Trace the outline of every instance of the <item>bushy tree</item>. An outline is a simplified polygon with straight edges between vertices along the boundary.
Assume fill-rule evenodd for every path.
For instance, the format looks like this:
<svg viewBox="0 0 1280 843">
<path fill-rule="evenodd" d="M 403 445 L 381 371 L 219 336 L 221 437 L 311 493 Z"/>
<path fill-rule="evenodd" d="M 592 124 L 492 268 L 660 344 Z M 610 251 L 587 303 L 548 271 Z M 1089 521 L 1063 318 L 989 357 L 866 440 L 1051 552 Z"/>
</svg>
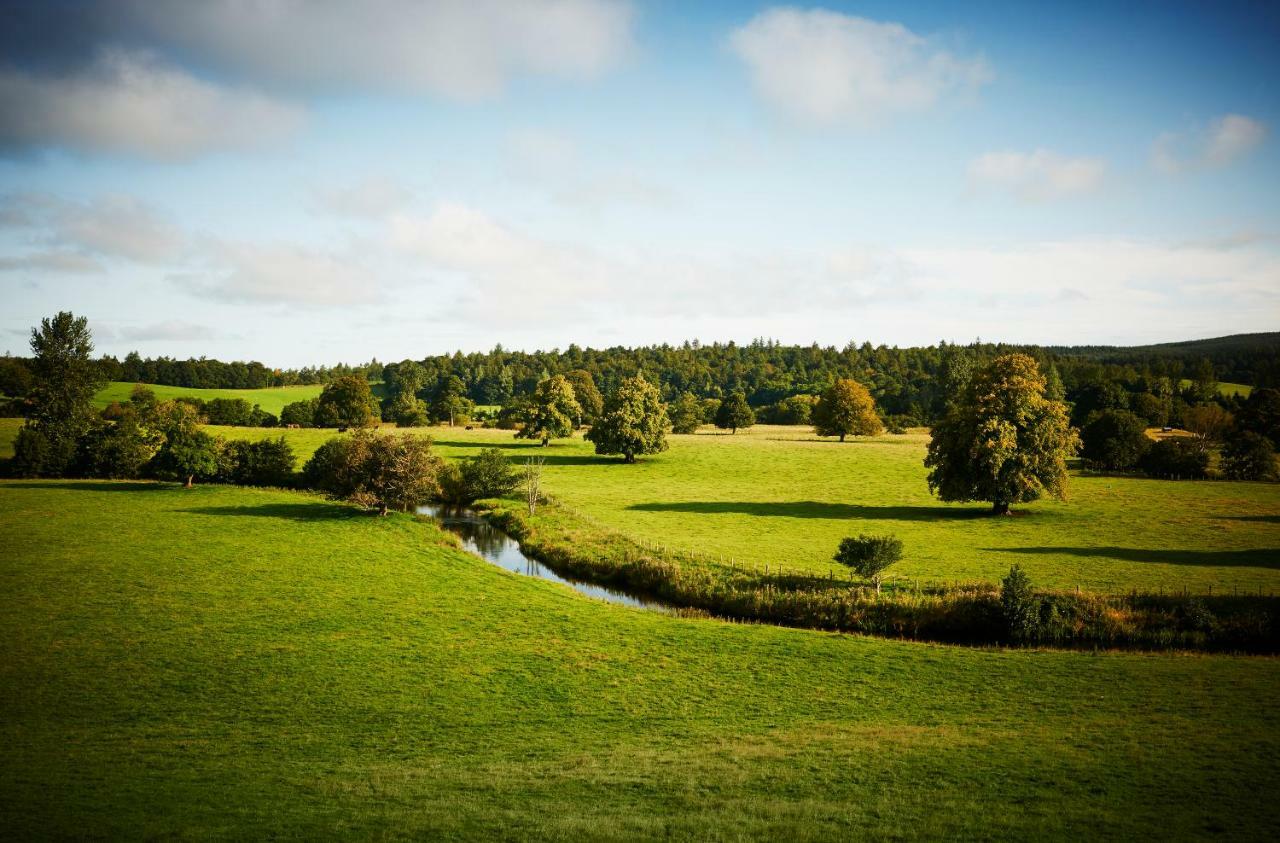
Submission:
<svg viewBox="0 0 1280 843">
<path fill-rule="evenodd" d="M 866 387 L 854 380 L 841 378 L 837 380 L 823 392 L 813 414 L 816 434 L 820 436 L 838 436 L 842 443 L 848 435 L 878 435 L 884 428 L 876 412 L 874 400 Z"/>
<path fill-rule="evenodd" d="M 440 478 L 441 496 L 446 502 L 456 505 L 467 505 L 478 499 L 502 497 L 511 493 L 520 485 L 520 475 L 501 451 L 496 448 L 488 448 L 457 463 L 443 466 Z"/>
<path fill-rule="evenodd" d="M 755 419 L 755 414 L 747 402 L 744 394 L 740 392 L 734 392 L 725 398 L 720 404 L 716 411 L 715 424 L 719 429 L 729 429 L 734 435 L 739 428 L 748 428 L 754 425 Z"/>
<path fill-rule="evenodd" d="M 660 392 L 641 375 L 623 381 L 605 402 L 601 417 L 586 434 L 586 439 L 594 443 L 597 455 L 622 454 L 625 463 L 634 463 L 638 455 L 661 453 L 668 448 L 666 435 L 671 426 Z"/>
<path fill-rule="evenodd" d="M 820 400 L 819 396 L 801 394 L 787 397 L 775 403 L 765 419 L 761 414 L 757 414 L 758 420 L 766 423 L 784 425 L 807 425 L 813 422 L 815 409 Z"/>
<path fill-rule="evenodd" d="M 1207 450 L 1211 443 L 1220 442 L 1233 425 L 1233 419 L 1230 413 L 1216 403 L 1210 403 L 1188 408 L 1182 415 L 1182 426 L 1193 435 L 1197 443 L 1203 450 Z"/>
<path fill-rule="evenodd" d="M 315 399 L 309 399 L 287 404 L 282 408 L 279 420 L 280 425 L 296 425 L 302 428 L 315 427 L 315 416 L 319 401 Z"/>
<path fill-rule="evenodd" d="M 409 393 L 403 393 L 392 406 L 392 419 L 398 427 L 421 427 L 430 424 L 430 417 L 426 403 L 420 399 L 414 397 Z"/>
<path fill-rule="evenodd" d="M 1169 423 L 1170 404 L 1169 400 L 1150 393 L 1145 392 L 1132 395 L 1130 401 L 1130 406 L 1133 413 L 1146 421 L 1149 426 L 1162 427 Z"/>
<path fill-rule="evenodd" d="M 290 485 L 296 461 L 292 448 L 283 437 L 252 442 L 241 440 L 226 442 L 221 450 L 219 464 L 219 480 L 237 485 L 286 487 Z"/>
<path fill-rule="evenodd" d="M 1152 441 L 1146 434 L 1146 421 L 1132 412 L 1124 410 L 1105 410 L 1093 415 L 1081 430 L 1082 449 L 1081 455 L 1091 467 L 1104 470 L 1122 471 L 1135 468 L 1142 457 L 1151 447 Z"/>
<path fill-rule="evenodd" d="M 92 398 L 105 382 L 91 356 L 93 349 L 92 335 L 84 317 L 77 318 L 71 312 L 59 312 L 56 316 L 42 320 L 40 327 L 31 329 L 30 346 L 34 356 L 30 363 L 32 382 L 29 393 L 28 426 L 31 432 L 15 441 L 14 469 L 28 475 L 60 476 L 66 472 L 75 454 L 76 442 L 88 429 L 93 421 Z"/>
<path fill-rule="evenodd" d="M 879 593 L 881 585 L 881 573 L 901 559 L 903 550 L 902 542 L 894 536 L 878 536 L 861 534 L 855 538 L 847 537 L 842 540 L 833 560 L 852 569 L 859 575 L 872 581 Z"/>
<path fill-rule="evenodd" d="M 1001 612 L 1007 633 L 1012 641 L 1020 643 L 1035 640 L 1040 627 L 1040 600 L 1035 594 L 1029 577 L 1021 567 L 1015 564 L 1011 568 L 1009 574 L 1002 579 L 1001 594 Z"/>
<path fill-rule="evenodd" d="M 436 390 L 436 396 L 431 409 L 433 417 L 440 423 L 446 423 L 452 426 L 459 423 L 466 424 L 474 410 L 474 402 L 466 396 L 465 385 L 460 378 L 451 375 L 441 379 Z"/>
<path fill-rule="evenodd" d="M 1222 450 L 1222 470 L 1229 479 L 1238 480 L 1275 480 L 1277 476 L 1276 454 L 1270 440 L 1266 437 L 1251 431 L 1242 431 L 1233 434 L 1228 438 Z"/>
<path fill-rule="evenodd" d="M 215 479 L 219 468 L 219 440 L 202 430 L 197 430 L 189 434 L 169 438 L 157 453 L 154 463 L 159 476 L 184 482 L 185 488 L 191 488 L 198 477 L 202 480 Z"/>
<path fill-rule="evenodd" d="M 704 409 L 701 401 L 690 392 L 686 391 L 673 403 L 667 408 L 672 427 L 672 432 L 678 434 L 694 434 L 704 421 Z"/>
<path fill-rule="evenodd" d="M 26 361 L 20 358 L 6 355 L 0 358 L 0 396 L 15 397 L 23 397 L 29 393 L 34 383 L 31 371 Z"/>
<path fill-rule="evenodd" d="M 1252 391 L 1238 415 L 1238 423 L 1241 429 L 1255 433 L 1268 438 L 1273 445 L 1280 446 L 1280 390 L 1272 388 L 1261 388 Z"/>
<path fill-rule="evenodd" d="M 325 492 L 335 499 L 347 500 L 385 515 L 391 509 L 408 511 L 427 502 L 439 494 L 440 460 L 432 453 L 430 438 L 408 435 L 382 435 L 368 430 L 358 430 L 350 437 L 335 437 L 322 445 L 304 467 L 304 478 L 309 486 Z"/>
<path fill-rule="evenodd" d="M 116 419 L 95 424 L 78 439 L 74 472 L 79 476 L 109 479 L 130 479 L 140 477 L 163 443 L 163 435 L 143 425 L 137 413 L 127 406 Z"/>
<path fill-rule="evenodd" d="M 1209 456 L 1207 451 L 1196 443 L 1184 438 L 1168 438 L 1155 443 L 1139 461 L 1139 468 L 1150 477 L 1165 479 L 1204 479 L 1207 475 Z"/>
<path fill-rule="evenodd" d="M 1045 397 L 1045 384 L 1034 359 L 1021 353 L 999 356 L 974 374 L 963 396 L 934 428 L 926 459 L 929 487 L 944 501 L 991 501 L 995 515 L 1008 513 L 1011 504 L 1034 501 L 1045 495 L 1064 498 L 1067 480 L 1066 458 L 1076 452 L 1080 441 L 1068 422 L 1065 404 Z"/>
<path fill-rule="evenodd" d="M 575 397 L 582 409 L 581 417 L 575 421 L 580 425 L 593 425 L 600 416 L 603 410 L 603 398 L 590 372 L 580 369 L 576 369 L 569 372 L 566 377 L 573 389 Z"/>
<path fill-rule="evenodd" d="M 337 378 L 325 386 L 318 400 L 313 420 L 317 427 L 337 428 L 341 431 L 351 428 L 360 428 L 372 426 L 378 416 L 378 410 L 367 379 L 356 374 Z"/>
<path fill-rule="evenodd" d="M 539 382 L 535 392 L 526 406 L 522 418 L 523 426 L 516 434 L 516 438 L 541 439 L 543 446 L 548 445 L 551 439 L 570 436 L 575 428 L 576 420 L 582 415 L 582 409 L 575 397 L 573 388 L 564 376 L 556 375 Z"/>
</svg>

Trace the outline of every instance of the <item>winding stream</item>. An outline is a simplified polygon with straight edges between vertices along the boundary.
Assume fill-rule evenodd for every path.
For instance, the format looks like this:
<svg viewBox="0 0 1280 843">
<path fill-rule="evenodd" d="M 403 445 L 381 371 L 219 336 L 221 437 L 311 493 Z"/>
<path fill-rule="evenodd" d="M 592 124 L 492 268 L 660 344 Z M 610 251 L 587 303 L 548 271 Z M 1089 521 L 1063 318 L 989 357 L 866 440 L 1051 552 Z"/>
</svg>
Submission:
<svg viewBox="0 0 1280 843">
<path fill-rule="evenodd" d="M 656 611 L 670 611 L 669 607 L 657 601 L 594 584 L 562 577 L 538 561 L 525 555 L 516 540 L 469 509 L 437 504 L 429 504 L 418 508 L 417 512 L 432 517 L 444 528 L 460 536 L 465 550 L 497 566 L 513 572 L 565 584 L 587 596 L 614 603 Z"/>
</svg>

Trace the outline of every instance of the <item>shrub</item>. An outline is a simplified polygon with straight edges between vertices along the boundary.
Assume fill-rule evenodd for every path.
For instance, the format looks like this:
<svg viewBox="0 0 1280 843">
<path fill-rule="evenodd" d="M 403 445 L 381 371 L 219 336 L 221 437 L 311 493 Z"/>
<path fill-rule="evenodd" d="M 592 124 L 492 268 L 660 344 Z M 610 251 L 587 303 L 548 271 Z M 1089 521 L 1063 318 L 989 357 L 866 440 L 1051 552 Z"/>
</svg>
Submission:
<svg viewBox="0 0 1280 843">
<path fill-rule="evenodd" d="M 207 420 L 207 424 L 227 426 L 248 426 L 251 422 L 252 408 L 246 400 L 241 398 L 214 398 L 205 402 L 203 414 Z"/>
<path fill-rule="evenodd" d="M 849 567 L 861 576 L 871 580 L 879 593 L 882 572 L 901 559 L 903 547 L 901 540 L 891 536 L 860 535 L 856 538 L 848 537 L 842 540 L 833 560 Z"/>
<path fill-rule="evenodd" d="M 1028 642 L 1036 639 L 1041 623 L 1041 602 L 1034 593 L 1029 576 L 1016 564 L 1011 567 L 1009 574 L 1002 579 L 1000 600 L 1002 617 L 1010 640 L 1016 642 Z"/>
<path fill-rule="evenodd" d="M 163 439 L 161 435 L 141 426 L 133 411 L 128 411 L 116 421 L 100 423 L 91 428 L 78 440 L 74 471 L 78 476 L 111 479 L 132 479 L 140 476 L 148 463 L 155 455 Z"/>
<path fill-rule="evenodd" d="M 150 464 L 159 477 L 183 481 L 186 487 L 190 488 L 196 479 L 207 480 L 216 479 L 219 467 L 220 440 L 201 430 L 170 435 Z"/>
<path fill-rule="evenodd" d="M 504 497 L 514 491 L 520 483 L 520 477 L 508 459 L 496 448 L 488 448 L 455 464 L 442 465 L 439 478 L 440 498 L 447 503 L 460 506 L 468 505 L 480 498 Z"/>
<path fill-rule="evenodd" d="M 220 455 L 218 476 L 220 480 L 238 485 L 253 486 L 271 486 L 282 487 L 290 485 L 296 459 L 291 447 L 283 437 L 254 442 L 242 441 L 227 442 L 223 447 Z"/>
<path fill-rule="evenodd" d="M 1138 463 L 1139 468 L 1150 477 L 1166 479 L 1202 479 L 1206 477 L 1209 459 L 1208 453 L 1193 442 L 1172 438 L 1157 442 L 1151 447 Z"/>
<path fill-rule="evenodd" d="M 1222 467 L 1227 477 L 1234 480 L 1273 480 L 1277 477 L 1276 457 L 1271 443 L 1267 438 L 1256 433 L 1247 431 L 1232 435 L 1222 450 Z"/>
<path fill-rule="evenodd" d="M 319 399 L 311 399 L 291 403 L 284 406 L 280 414 L 279 421 L 280 425 L 291 425 L 295 424 L 303 428 L 309 428 L 315 426 L 314 418 Z"/>
<path fill-rule="evenodd" d="M 365 507 L 375 509 L 383 516 L 392 508 L 405 511 L 425 503 L 440 494 L 439 477 L 442 462 L 430 451 L 431 439 L 408 435 L 381 435 L 362 429 L 349 437 L 335 437 L 322 445 L 304 467 L 304 477 L 309 486 L 325 492 L 335 499 L 344 499 Z"/>
<path fill-rule="evenodd" d="M 1151 447 L 1153 442 L 1145 434 L 1146 421 L 1128 410 L 1105 410 L 1093 414 L 1081 430 L 1082 449 L 1081 454 L 1091 468 L 1106 470 L 1122 471 L 1134 468 Z"/>
<path fill-rule="evenodd" d="M 48 438 L 40 431 L 29 425 L 25 425 L 18 431 L 14 444 L 15 455 L 10 462 L 9 471 L 13 476 L 27 478 L 40 477 L 46 473 L 50 465 L 54 463 L 50 456 L 53 447 Z"/>
</svg>

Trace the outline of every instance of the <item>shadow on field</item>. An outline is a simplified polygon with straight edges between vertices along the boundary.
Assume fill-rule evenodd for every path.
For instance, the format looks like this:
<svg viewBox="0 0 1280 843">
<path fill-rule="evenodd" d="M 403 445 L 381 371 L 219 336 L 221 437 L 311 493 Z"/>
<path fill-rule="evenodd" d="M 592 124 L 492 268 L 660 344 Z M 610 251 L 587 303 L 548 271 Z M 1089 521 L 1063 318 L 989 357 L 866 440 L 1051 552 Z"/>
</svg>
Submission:
<svg viewBox="0 0 1280 843">
<path fill-rule="evenodd" d="M 1219 516 L 1219 520 L 1239 521 L 1250 522 L 1271 523 L 1280 524 L 1280 515 L 1244 515 L 1240 516 Z"/>
<path fill-rule="evenodd" d="M 1110 558 L 1133 562 L 1234 567 L 1238 566 L 1280 568 L 1280 548 L 1272 548 L 1220 551 L 1201 551 L 1181 549 L 1152 549 L 1109 547 L 1045 547 L 1001 548 L 982 548 L 989 552 L 1031 555 L 1067 555 L 1098 558 Z"/>
<path fill-rule="evenodd" d="M 848 519 L 930 521 L 964 520 L 991 517 L 991 509 L 957 508 L 937 506 L 877 506 L 806 501 L 790 502 L 659 502 L 641 503 L 628 506 L 630 510 L 657 512 L 684 512 L 706 514 L 743 514 L 755 516 L 827 519 Z"/>
<path fill-rule="evenodd" d="M 11 482 L 3 484 L 10 488 L 41 489 L 61 489 L 77 491 L 112 492 L 170 491 L 180 488 L 176 483 L 133 481 L 89 481 L 45 481 Z"/>
<path fill-rule="evenodd" d="M 295 521 L 313 521 L 341 519 L 365 516 L 363 512 L 355 508 L 319 502 L 305 503 L 276 503 L 256 505 L 195 507 L 178 511 L 188 513 L 215 516 L 234 516 L 281 519 Z"/>
</svg>

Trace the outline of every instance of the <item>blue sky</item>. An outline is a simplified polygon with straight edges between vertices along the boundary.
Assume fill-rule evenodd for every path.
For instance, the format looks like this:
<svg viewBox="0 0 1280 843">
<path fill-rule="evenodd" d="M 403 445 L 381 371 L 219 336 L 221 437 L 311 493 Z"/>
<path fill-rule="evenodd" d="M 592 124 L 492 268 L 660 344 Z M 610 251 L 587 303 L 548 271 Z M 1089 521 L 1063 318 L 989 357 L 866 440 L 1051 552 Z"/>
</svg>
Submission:
<svg viewBox="0 0 1280 843">
<path fill-rule="evenodd" d="M 606 0 L 322 3 L 104 2 L 7 4 L 0 53 L 0 348 L 22 353 L 30 325 L 60 308 L 90 316 L 102 352 L 259 359 L 275 366 L 412 357 L 458 349 L 537 348 L 772 337 L 788 342 L 917 344 L 978 338 L 1050 343 L 1141 343 L 1280 327 L 1280 94 L 1280 15 L 1271 4 L 834 3 L 819 7 L 728 3 L 629 3 Z"/>
</svg>

